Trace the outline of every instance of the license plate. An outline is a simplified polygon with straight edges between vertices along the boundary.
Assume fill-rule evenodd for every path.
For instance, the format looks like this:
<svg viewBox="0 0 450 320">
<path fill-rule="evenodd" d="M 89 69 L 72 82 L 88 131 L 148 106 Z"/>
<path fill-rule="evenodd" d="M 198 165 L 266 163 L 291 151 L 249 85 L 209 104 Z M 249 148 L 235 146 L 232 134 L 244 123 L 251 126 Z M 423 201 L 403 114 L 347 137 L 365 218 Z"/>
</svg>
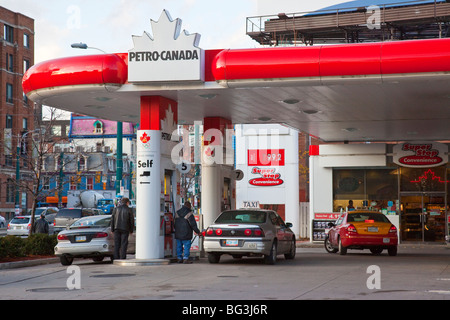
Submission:
<svg viewBox="0 0 450 320">
<path fill-rule="evenodd" d="M 238 246 L 238 240 L 226 240 L 226 246 Z"/>
<path fill-rule="evenodd" d="M 86 236 L 76 236 L 75 239 L 76 242 L 85 242 L 86 240 Z"/>
<path fill-rule="evenodd" d="M 387 244 L 390 243 L 390 238 L 383 238 L 383 243 Z"/>
<path fill-rule="evenodd" d="M 378 232 L 378 227 L 368 227 L 368 232 Z"/>
</svg>

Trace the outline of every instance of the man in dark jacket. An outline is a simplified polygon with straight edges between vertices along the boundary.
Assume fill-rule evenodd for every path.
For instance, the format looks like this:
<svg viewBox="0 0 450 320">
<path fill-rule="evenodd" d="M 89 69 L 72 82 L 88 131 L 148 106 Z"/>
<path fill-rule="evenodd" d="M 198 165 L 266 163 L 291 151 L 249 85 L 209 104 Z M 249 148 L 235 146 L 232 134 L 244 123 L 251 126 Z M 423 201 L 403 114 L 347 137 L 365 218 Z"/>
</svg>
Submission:
<svg viewBox="0 0 450 320">
<path fill-rule="evenodd" d="M 187 201 L 180 210 L 177 211 L 175 215 L 175 237 L 177 244 L 177 253 L 178 263 L 193 263 L 189 259 L 191 243 L 194 230 L 201 237 L 201 232 L 198 228 L 191 207 L 191 203 Z M 184 248 L 184 254 L 182 253 Z"/>
<path fill-rule="evenodd" d="M 33 230 L 34 233 L 39 233 L 48 234 L 49 230 L 49 226 L 48 223 L 45 218 L 45 214 L 41 214 L 39 219 L 35 222 Z"/>
<path fill-rule="evenodd" d="M 130 202 L 128 198 L 122 198 L 122 199 L 118 207 L 113 210 L 111 220 L 111 230 L 114 234 L 114 259 L 126 259 L 126 255 L 127 251 L 129 234 L 133 233 L 134 227 L 134 215 L 132 210 L 129 206 Z"/>
</svg>

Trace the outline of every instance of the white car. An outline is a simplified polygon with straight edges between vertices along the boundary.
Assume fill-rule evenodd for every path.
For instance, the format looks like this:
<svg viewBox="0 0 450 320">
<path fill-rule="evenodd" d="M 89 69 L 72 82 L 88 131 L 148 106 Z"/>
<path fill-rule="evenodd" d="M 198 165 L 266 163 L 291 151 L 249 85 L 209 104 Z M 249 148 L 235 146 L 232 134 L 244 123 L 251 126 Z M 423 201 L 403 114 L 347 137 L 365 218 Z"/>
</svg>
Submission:
<svg viewBox="0 0 450 320">
<path fill-rule="evenodd" d="M 6 226 L 6 219 L 2 216 L 0 214 L 0 228 L 5 228 Z"/>
<path fill-rule="evenodd" d="M 58 242 L 54 249 L 55 255 L 60 258 L 61 265 L 71 265 L 75 258 L 91 258 L 96 262 L 102 261 L 106 256 L 113 260 L 114 248 L 114 235 L 110 227 L 111 215 L 97 215 L 95 216 L 88 216 L 77 220 L 64 230 L 59 233 L 57 237 Z M 129 237 L 128 253 L 135 253 L 135 231 Z"/>
</svg>

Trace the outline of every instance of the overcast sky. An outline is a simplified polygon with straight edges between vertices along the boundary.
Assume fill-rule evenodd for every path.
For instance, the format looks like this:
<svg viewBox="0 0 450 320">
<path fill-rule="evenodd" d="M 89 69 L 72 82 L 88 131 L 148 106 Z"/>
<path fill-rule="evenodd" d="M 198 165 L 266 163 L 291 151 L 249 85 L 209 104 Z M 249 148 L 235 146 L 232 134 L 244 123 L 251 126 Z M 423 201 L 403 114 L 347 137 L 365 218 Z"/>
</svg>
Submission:
<svg viewBox="0 0 450 320">
<path fill-rule="evenodd" d="M 133 48 L 132 35 L 141 35 L 145 31 L 152 33 L 150 19 L 158 21 L 163 9 L 167 10 L 173 19 L 178 18 L 182 20 L 181 28 L 191 33 L 199 33 L 201 37 L 199 46 L 204 49 L 251 48 L 258 47 L 258 43 L 250 39 L 246 34 L 246 18 L 259 15 L 311 11 L 346 1 L 330 0 L 226 0 L 106 0 L 0 0 L 0 5 L 12 11 L 23 13 L 35 20 L 35 63 L 45 60 L 67 56 L 99 53 L 94 50 L 83 50 L 71 49 L 70 44 L 77 42 L 84 42 L 90 46 L 99 48 L 107 52 L 126 52 Z"/>
</svg>

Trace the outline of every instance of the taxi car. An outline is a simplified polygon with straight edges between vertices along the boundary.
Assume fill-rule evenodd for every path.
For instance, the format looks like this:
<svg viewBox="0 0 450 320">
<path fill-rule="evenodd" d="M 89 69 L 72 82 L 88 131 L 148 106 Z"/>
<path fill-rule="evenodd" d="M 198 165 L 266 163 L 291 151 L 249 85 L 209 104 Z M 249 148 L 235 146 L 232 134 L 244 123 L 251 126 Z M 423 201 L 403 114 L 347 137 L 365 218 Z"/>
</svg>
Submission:
<svg viewBox="0 0 450 320">
<path fill-rule="evenodd" d="M 237 210 L 229 210 L 222 212 L 212 225 L 208 227 L 204 235 L 204 249 L 208 256 L 209 263 L 219 263 L 221 255 L 226 254 L 232 255 L 235 258 L 241 258 L 244 256 L 263 256 L 266 264 L 276 264 L 277 255 L 284 254 L 286 259 L 294 259 L 296 251 L 296 242 L 294 233 L 291 229 L 292 223 L 285 223 L 281 217 L 275 212 L 271 210 L 253 209 L 239 209 Z"/>
<path fill-rule="evenodd" d="M 386 248 L 389 255 L 393 256 L 397 255 L 397 248 L 398 240 L 397 229 L 384 214 L 373 211 L 350 211 L 342 213 L 335 223 L 331 223 L 327 224 L 330 228 L 325 239 L 324 245 L 327 252 L 332 253 L 338 252 L 342 255 L 346 254 L 348 249 L 369 249 L 374 254 L 379 254 Z"/>
<path fill-rule="evenodd" d="M 91 258 L 96 262 L 100 262 L 106 257 L 110 257 L 111 261 L 113 260 L 114 250 L 114 235 L 110 227 L 111 215 L 96 215 L 81 218 L 70 225 L 67 229 L 60 232 L 57 237 L 58 242 L 54 249 L 55 256 L 59 257 L 62 265 L 71 265 L 75 258 Z M 127 253 L 134 253 L 135 249 L 135 231 L 129 237 L 129 241 Z"/>
</svg>

